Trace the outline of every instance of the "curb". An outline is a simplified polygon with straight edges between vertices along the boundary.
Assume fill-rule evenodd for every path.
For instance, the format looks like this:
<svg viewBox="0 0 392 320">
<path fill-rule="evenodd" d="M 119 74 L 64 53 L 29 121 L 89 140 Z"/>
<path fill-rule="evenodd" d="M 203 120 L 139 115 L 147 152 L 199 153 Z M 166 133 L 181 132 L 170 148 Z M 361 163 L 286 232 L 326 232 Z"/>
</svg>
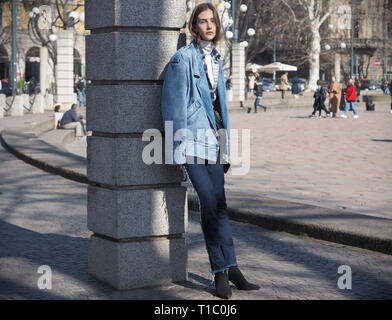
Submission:
<svg viewBox="0 0 392 320">
<path fill-rule="evenodd" d="M 372 236 L 368 236 L 351 232 L 338 230 L 324 226 L 320 226 L 292 221 L 263 214 L 259 212 L 236 209 L 228 207 L 227 210 L 230 220 L 255 225 L 271 231 L 285 232 L 290 234 L 317 239 L 360 248 L 378 252 L 390 255 L 392 255 L 392 240 L 383 239 Z M 199 212 L 199 207 L 198 200 L 194 197 L 190 198 L 188 195 L 188 208 L 195 212 Z"/>
<path fill-rule="evenodd" d="M 264 214 L 256 210 L 245 210 L 227 207 L 227 209 L 230 220 L 251 224 L 273 231 L 285 232 L 296 235 L 347 245 L 391 255 L 392 255 L 392 240 L 379 238 L 371 235 L 367 235 L 339 230 L 325 226 L 320 226 L 313 224 L 308 224 Z M 13 147 L 7 140 L 8 137 L 12 141 L 12 135 L 20 136 L 19 132 L 15 130 L 4 130 L 0 135 L 0 141 L 4 148 L 21 160 L 49 173 L 59 175 L 67 179 L 77 182 L 96 186 L 96 183 L 88 180 L 87 175 L 71 169 L 65 169 L 58 165 L 34 158 L 23 152 L 23 148 Z M 199 208 L 198 201 L 194 192 L 192 194 L 188 192 L 188 209 L 197 212 Z M 75 163 L 75 157 L 52 146 L 52 150 L 59 156 L 71 159 Z M 43 142 L 38 140 L 28 142 L 31 143 L 42 144 Z M 80 160 L 81 168 L 86 163 Z"/>
</svg>

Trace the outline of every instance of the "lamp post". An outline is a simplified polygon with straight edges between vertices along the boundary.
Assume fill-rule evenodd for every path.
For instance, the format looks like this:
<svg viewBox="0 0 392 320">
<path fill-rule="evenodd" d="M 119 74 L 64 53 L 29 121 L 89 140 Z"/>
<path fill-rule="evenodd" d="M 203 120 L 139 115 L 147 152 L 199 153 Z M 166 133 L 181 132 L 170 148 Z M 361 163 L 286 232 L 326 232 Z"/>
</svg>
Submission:
<svg viewBox="0 0 392 320">
<path fill-rule="evenodd" d="M 38 7 L 34 7 L 30 13 L 29 28 L 29 35 L 33 42 L 41 46 L 40 53 L 41 58 L 40 63 L 41 92 L 45 93 L 48 86 L 47 76 L 48 62 L 48 53 L 53 61 L 54 76 L 56 84 L 56 98 L 57 102 L 62 104 L 65 109 L 69 108 L 71 104 L 76 102 L 75 95 L 73 91 L 74 85 L 74 71 L 73 67 L 74 53 L 74 36 L 72 28 L 80 22 L 84 22 L 84 14 L 79 14 L 75 11 L 84 4 L 77 3 L 71 10 L 66 10 L 65 6 L 61 11 L 59 2 L 56 0 L 56 10 L 49 6 L 45 5 Z M 53 15 L 53 11 L 57 11 L 57 15 Z M 53 45 L 56 41 L 56 46 Z"/>
<path fill-rule="evenodd" d="M 11 77 L 12 91 L 12 95 L 15 96 L 16 94 L 16 83 L 17 63 L 17 43 L 16 38 L 17 18 L 17 4 L 16 0 L 12 0 L 12 70 Z"/>
<path fill-rule="evenodd" d="M 249 43 L 245 40 L 241 42 L 238 35 L 238 21 L 239 19 L 237 15 L 236 4 L 236 0 L 231 0 L 231 7 L 232 19 L 233 23 L 232 28 L 234 31 L 232 39 L 231 52 L 231 67 L 233 91 L 233 101 L 240 101 L 240 107 L 243 107 L 243 102 L 245 98 L 245 88 L 244 84 L 245 70 L 245 63 L 246 65 L 245 56 L 246 56 L 245 51 Z M 246 4 L 240 4 L 239 11 L 244 14 L 247 12 L 248 8 Z M 251 37 L 255 35 L 255 30 L 251 28 L 247 30 L 247 36 Z"/>
<path fill-rule="evenodd" d="M 354 15 L 354 6 L 352 1 L 351 10 L 351 63 L 350 74 L 350 78 L 353 79 L 354 77 L 354 70 L 355 66 L 354 55 L 354 30 L 355 26 Z"/>
<path fill-rule="evenodd" d="M 352 78 L 353 77 L 354 60 L 354 31 L 355 29 L 353 15 L 352 6 L 346 5 L 341 5 L 337 10 L 337 14 L 335 23 L 328 24 L 329 31 L 338 36 L 330 43 L 324 42 L 323 46 L 324 50 L 328 51 L 332 49 L 336 51 L 335 54 L 334 71 L 337 81 L 341 81 L 341 56 L 342 52 L 346 52 L 350 57 L 350 66 L 349 77 Z M 344 32 L 346 30 L 351 30 L 351 44 L 350 49 L 347 49 L 348 46 L 346 42 L 341 41 L 338 39 L 342 39 L 341 32 Z"/>
</svg>

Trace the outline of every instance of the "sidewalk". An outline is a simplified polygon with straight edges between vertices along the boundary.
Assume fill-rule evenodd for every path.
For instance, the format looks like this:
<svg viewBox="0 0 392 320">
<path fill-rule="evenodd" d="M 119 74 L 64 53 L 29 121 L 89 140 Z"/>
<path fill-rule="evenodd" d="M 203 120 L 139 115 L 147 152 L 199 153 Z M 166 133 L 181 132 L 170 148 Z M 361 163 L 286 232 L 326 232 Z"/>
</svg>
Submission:
<svg viewBox="0 0 392 320">
<path fill-rule="evenodd" d="M 0 299 L 146 299 L 151 300 L 182 299 L 221 300 L 213 296 L 208 260 L 200 225 L 200 215 L 190 210 L 188 231 L 186 235 L 188 247 L 188 279 L 185 283 L 123 291 L 115 290 L 89 277 L 87 270 L 87 255 L 90 233 L 87 228 L 87 185 L 63 178 L 55 174 L 50 174 L 24 163 L 0 147 L 0 236 L 2 240 L 0 247 Z M 233 300 L 240 299 L 268 300 L 293 299 L 389 299 L 392 295 L 392 256 L 375 252 L 312 239 L 305 237 L 295 237 L 285 233 L 273 232 L 248 224 L 233 222 L 232 229 L 238 260 L 242 270 L 249 280 L 260 285 L 262 289 L 252 292 L 240 292 L 233 287 Z M 32 139 L 27 132 L 32 132 L 36 124 L 50 120 L 51 114 L 0 119 L 0 130 L 13 128 L 21 139 Z M 246 205 L 251 210 L 256 208 L 256 214 L 261 209 L 268 215 L 267 221 L 290 208 L 292 204 L 282 201 L 253 200 Z M 56 167 L 54 162 L 61 155 L 67 157 L 67 153 L 57 151 L 50 143 L 34 139 L 29 141 L 37 143 L 36 147 L 18 150 L 27 154 L 31 150 L 46 154 L 45 163 Z M 353 273 L 352 290 L 340 290 L 336 284 L 339 277 L 338 270 L 341 265 L 351 266 Z M 37 280 L 41 276 L 37 271 L 41 265 L 48 265 L 53 273 L 51 290 L 40 290 L 37 286 Z M 82 165 L 83 157 L 68 154 L 69 158 L 62 159 L 76 170 L 78 161 L 80 171 L 85 170 Z M 309 207 L 307 214 L 312 217 L 317 214 L 316 207 Z M 246 218 L 252 217 L 253 213 L 244 212 Z M 370 228 L 366 231 L 371 234 L 376 231 Z M 27 147 L 22 142 L 18 146 Z M 39 166 L 48 169 L 40 162 Z"/>
<path fill-rule="evenodd" d="M 287 232 L 358 247 L 385 253 L 392 254 L 392 219 L 365 215 L 345 210 L 339 210 L 290 201 L 269 198 L 260 194 L 260 192 L 247 192 L 241 185 L 241 189 L 237 189 L 229 183 L 225 194 L 228 202 L 228 209 L 231 219 L 261 226 L 271 230 Z M 54 131 L 41 135 L 40 138 L 35 137 L 31 127 L 37 127 L 30 122 L 38 124 L 48 120 L 49 114 L 25 117 L 18 119 L 11 119 L 14 123 L 11 129 L 4 131 L 1 136 L 3 146 L 8 150 L 24 160 L 40 168 L 78 182 L 88 183 L 86 175 L 86 142 L 82 141 L 65 145 L 61 150 L 41 139 L 49 140 Z M 191 208 L 195 208 L 194 192 L 190 192 L 189 201 Z M 230 182 L 231 176 L 225 178 Z"/>
</svg>

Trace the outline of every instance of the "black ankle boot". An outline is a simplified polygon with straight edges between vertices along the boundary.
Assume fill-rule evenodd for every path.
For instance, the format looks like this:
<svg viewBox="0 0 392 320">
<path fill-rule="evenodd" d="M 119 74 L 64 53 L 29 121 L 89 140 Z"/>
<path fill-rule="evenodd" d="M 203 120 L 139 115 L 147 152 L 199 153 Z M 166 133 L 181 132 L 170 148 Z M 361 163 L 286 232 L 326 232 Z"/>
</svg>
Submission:
<svg viewBox="0 0 392 320">
<path fill-rule="evenodd" d="M 260 289 L 260 286 L 250 283 L 245 279 L 238 267 L 234 266 L 236 267 L 230 267 L 228 273 L 228 277 L 231 282 L 240 290 L 256 290 Z"/>
<path fill-rule="evenodd" d="M 217 296 L 224 299 L 228 299 L 232 296 L 232 292 L 229 284 L 228 273 L 226 272 L 216 272 L 214 276 L 214 280 L 216 291 L 216 296 Z"/>
</svg>

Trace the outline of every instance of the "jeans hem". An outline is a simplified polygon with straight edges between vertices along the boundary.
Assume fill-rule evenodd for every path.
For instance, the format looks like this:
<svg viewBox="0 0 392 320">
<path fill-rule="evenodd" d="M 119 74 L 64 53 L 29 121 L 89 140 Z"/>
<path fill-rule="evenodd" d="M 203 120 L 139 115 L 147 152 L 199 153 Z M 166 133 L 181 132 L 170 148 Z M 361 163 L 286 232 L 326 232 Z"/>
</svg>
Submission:
<svg viewBox="0 0 392 320">
<path fill-rule="evenodd" d="M 229 265 L 228 265 L 224 268 L 216 270 L 211 270 L 211 273 L 214 274 L 220 272 L 227 272 L 230 267 L 234 267 L 239 265 L 237 264 L 231 264 Z"/>
</svg>

